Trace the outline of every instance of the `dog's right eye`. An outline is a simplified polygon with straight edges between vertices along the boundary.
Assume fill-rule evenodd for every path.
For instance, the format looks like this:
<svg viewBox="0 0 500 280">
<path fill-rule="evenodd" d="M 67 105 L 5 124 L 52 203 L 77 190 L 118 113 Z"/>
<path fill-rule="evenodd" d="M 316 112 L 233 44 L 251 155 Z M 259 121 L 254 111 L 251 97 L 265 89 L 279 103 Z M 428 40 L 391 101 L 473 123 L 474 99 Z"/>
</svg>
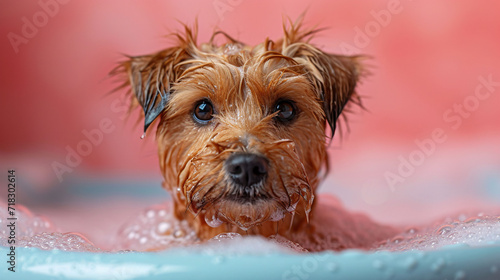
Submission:
<svg viewBox="0 0 500 280">
<path fill-rule="evenodd" d="M 275 106 L 274 111 L 278 113 L 277 114 L 275 118 L 282 123 L 289 123 L 294 120 L 297 114 L 297 109 L 294 102 L 289 100 L 283 100 L 278 102 Z"/>
<path fill-rule="evenodd" d="M 194 120 L 201 124 L 205 124 L 209 122 L 213 117 L 214 110 L 213 109 L 213 105 L 207 100 L 202 100 L 196 104 L 193 114 Z"/>
</svg>

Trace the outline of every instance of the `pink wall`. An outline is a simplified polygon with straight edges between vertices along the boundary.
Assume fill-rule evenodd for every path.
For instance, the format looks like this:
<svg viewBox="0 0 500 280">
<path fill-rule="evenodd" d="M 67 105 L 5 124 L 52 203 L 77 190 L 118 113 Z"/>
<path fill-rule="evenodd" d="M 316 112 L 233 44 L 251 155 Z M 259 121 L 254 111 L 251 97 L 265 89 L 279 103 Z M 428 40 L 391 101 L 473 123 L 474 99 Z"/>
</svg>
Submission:
<svg viewBox="0 0 500 280">
<path fill-rule="evenodd" d="M 189 1 L 71 1 L 35 1 L 1 1 L 0 60 L 1 110 L 0 167 L 13 166 L 33 177 L 40 187 L 49 187 L 59 183 L 51 167 L 55 161 L 64 163 L 67 146 L 74 148 L 85 138 L 81 131 L 98 129 L 101 121 L 106 118 L 114 128 L 75 168 L 75 173 L 86 172 L 109 174 L 159 174 L 153 140 L 140 140 L 141 124 L 134 126 L 135 116 L 124 122 L 120 94 L 105 95 L 116 85 L 106 76 L 123 54 L 135 55 L 153 52 L 168 46 L 169 41 L 162 36 L 181 27 L 177 20 L 191 25 L 198 16 L 201 41 L 205 41 L 216 26 L 243 41 L 254 45 L 268 36 L 275 39 L 281 36 L 282 15 L 287 15 L 294 19 L 307 8 L 306 23 L 327 27 L 313 42 L 329 52 L 344 52 L 347 45 L 374 57 L 370 62 L 373 75 L 365 79 L 359 89 L 369 111 L 351 116 L 351 132 L 341 145 L 337 142 L 332 145 L 331 151 L 335 175 L 329 179 L 345 187 L 344 198 L 357 208 L 370 207 L 390 200 L 399 201 L 399 196 L 426 195 L 419 189 L 408 187 L 422 179 L 436 178 L 445 182 L 451 177 L 459 180 L 476 165 L 492 166 L 497 172 L 500 165 L 500 86 L 493 86 L 491 94 L 474 104 L 474 91 L 480 84 L 479 77 L 490 77 L 500 83 L 500 30 L 499 3 L 495 1 L 434 1 L 385 0 L 379 1 L 248 1 L 239 0 Z M 447 138 L 403 183 L 389 189 L 383 181 L 386 171 L 395 171 L 400 163 L 398 156 L 408 157 L 417 147 L 414 140 L 428 138 L 436 128 L 440 128 Z M 470 116 L 463 117 L 448 111 L 465 100 L 470 111 Z M 51 3 L 47 12 L 41 3 Z M 442 118 L 446 112 L 453 121 Z"/>
</svg>

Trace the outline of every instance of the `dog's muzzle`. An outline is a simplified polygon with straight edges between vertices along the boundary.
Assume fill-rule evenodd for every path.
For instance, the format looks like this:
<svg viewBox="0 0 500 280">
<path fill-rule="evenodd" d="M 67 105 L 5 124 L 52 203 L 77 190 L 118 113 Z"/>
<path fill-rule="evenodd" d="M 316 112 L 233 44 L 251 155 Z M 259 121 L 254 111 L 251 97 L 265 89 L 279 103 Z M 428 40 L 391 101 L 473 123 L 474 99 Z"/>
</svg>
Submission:
<svg viewBox="0 0 500 280">
<path fill-rule="evenodd" d="M 258 185 L 265 180 L 268 174 L 268 160 L 264 157 L 256 154 L 244 153 L 238 153 L 230 156 L 226 161 L 225 165 L 226 171 L 230 178 L 233 184 L 239 188 L 247 189 Z"/>
</svg>

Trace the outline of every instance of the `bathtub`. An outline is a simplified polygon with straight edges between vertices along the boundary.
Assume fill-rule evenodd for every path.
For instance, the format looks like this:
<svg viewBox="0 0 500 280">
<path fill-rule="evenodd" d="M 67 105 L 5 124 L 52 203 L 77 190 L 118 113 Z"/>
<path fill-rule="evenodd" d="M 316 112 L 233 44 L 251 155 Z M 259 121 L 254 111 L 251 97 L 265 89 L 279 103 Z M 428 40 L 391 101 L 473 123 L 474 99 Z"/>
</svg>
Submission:
<svg viewBox="0 0 500 280">
<path fill-rule="evenodd" d="M 1 279 L 500 279 L 500 239 L 483 240 L 482 244 L 458 244 L 446 245 L 433 250 L 417 249 L 391 251 L 385 250 L 345 250 L 340 252 L 328 251 L 317 253 L 300 253 L 283 248 L 260 237 L 246 237 L 236 240 L 229 240 L 225 245 L 215 245 L 211 244 L 177 248 L 156 252 L 118 251 L 111 249 L 113 237 L 99 239 L 100 230 L 85 231 L 92 219 L 88 217 L 81 220 L 74 218 L 63 230 L 73 226 L 74 231 L 80 231 L 99 247 L 105 249 L 93 252 L 81 252 L 58 250 L 46 250 L 30 247 L 16 247 L 15 251 L 16 257 L 15 272 L 9 271 L 10 263 L 2 261 Z M 118 224 L 122 222 L 104 213 L 114 208 L 135 205 L 136 209 L 140 209 L 146 205 L 168 200 L 167 194 L 158 187 L 157 177 L 149 181 L 141 180 L 126 180 L 80 177 L 66 181 L 65 190 L 54 190 L 52 194 L 34 196 L 22 195 L 34 214 L 40 212 L 60 223 L 69 210 L 63 207 L 76 207 L 81 213 L 86 212 L 77 207 L 89 207 L 87 212 L 92 213 L 90 209 L 104 205 L 108 206 L 97 211 L 106 222 L 96 224 L 111 233 L 119 228 L 106 228 L 105 224 Z M 8 259 L 9 247 L 4 246 L 0 248 L 3 261 Z M 43 207 L 62 200 L 66 203 L 62 206 Z M 493 230 L 498 230 L 500 221 L 493 222 Z M 55 212 L 63 213 L 60 218 L 56 218 Z M 142 188 L 133 187 L 141 181 Z M 80 223 L 86 223 L 87 226 L 76 227 Z"/>
</svg>

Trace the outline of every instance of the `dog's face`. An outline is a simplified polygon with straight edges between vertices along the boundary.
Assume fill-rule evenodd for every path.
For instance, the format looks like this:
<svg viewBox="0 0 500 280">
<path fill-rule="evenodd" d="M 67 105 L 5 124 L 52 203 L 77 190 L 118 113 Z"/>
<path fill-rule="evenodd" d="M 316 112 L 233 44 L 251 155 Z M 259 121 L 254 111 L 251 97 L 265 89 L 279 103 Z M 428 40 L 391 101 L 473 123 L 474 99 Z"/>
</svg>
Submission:
<svg viewBox="0 0 500 280">
<path fill-rule="evenodd" d="M 121 67 L 126 72 L 137 102 L 144 108 L 146 122 L 145 129 L 159 115 L 157 134 L 160 164 L 165 180 L 165 186 L 174 197 L 176 212 L 181 219 L 189 211 L 197 217 L 198 221 L 214 228 L 224 223 L 234 225 L 245 231 L 267 221 L 279 221 L 287 214 L 300 210 L 308 215 L 312 206 L 319 173 L 327 161 L 325 125 L 329 124 L 333 133 L 337 118 L 348 100 L 352 99 L 360 68 L 355 58 L 327 54 L 302 40 L 312 32 L 300 32 L 293 27 L 280 42 L 267 41 L 254 47 L 245 46 L 227 36 L 231 42 L 219 47 L 210 42 L 198 48 L 189 28 L 184 37 L 179 36 L 179 45 L 152 55 L 129 58 Z"/>
</svg>

